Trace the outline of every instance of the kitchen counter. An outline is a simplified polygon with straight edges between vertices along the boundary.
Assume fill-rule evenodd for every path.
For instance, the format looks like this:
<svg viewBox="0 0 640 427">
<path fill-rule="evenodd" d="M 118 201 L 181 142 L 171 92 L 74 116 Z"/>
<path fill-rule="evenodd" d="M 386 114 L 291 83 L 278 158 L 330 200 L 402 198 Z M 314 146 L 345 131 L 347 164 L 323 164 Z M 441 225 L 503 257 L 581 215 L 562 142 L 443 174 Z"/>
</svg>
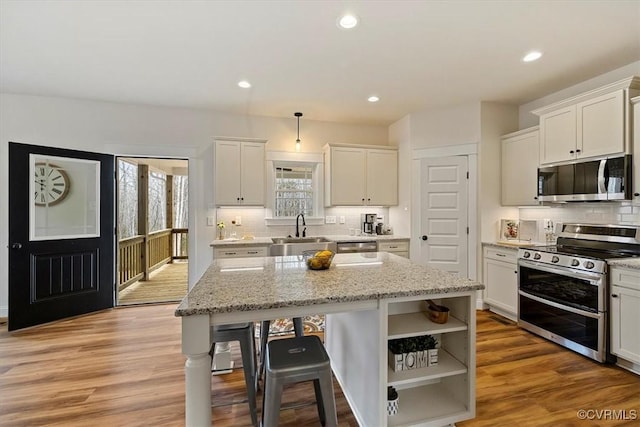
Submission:
<svg viewBox="0 0 640 427">
<path fill-rule="evenodd" d="M 517 249 L 521 247 L 524 248 L 531 248 L 537 246 L 547 246 L 547 244 L 543 242 L 519 241 L 496 241 L 494 242 L 482 242 L 483 247 L 484 246 L 496 247 L 501 248 L 508 248 Z"/>
<path fill-rule="evenodd" d="M 323 237 L 332 242 L 355 242 L 378 241 L 385 241 L 408 240 L 410 237 L 394 235 L 363 235 L 359 236 L 343 235 L 324 235 L 320 236 L 307 236 L 310 237 Z M 251 240 L 235 239 L 213 240 L 209 246 L 216 247 L 229 247 L 227 248 L 237 247 L 268 246 L 273 244 L 272 237 L 257 237 Z"/>
<path fill-rule="evenodd" d="M 460 358 L 467 360 L 466 374 L 460 379 L 466 398 L 458 397 L 467 403 L 456 405 L 450 416 L 451 421 L 473 418 L 472 391 L 475 380 L 475 291 L 483 289 L 483 285 L 447 272 L 416 264 L 409 260 L 387 252 L 336 254 L 329 270 L 310 271 L 298 256 L 215 259 L 205 273 L 178 306 L 174 315 L 182 317 L 182 352 L 188 357 L 185 365 L 186 425 L 211 425 L 211 338 L 210 331 L 211 325 L 247 322 L 322 313 L 326 315 L 328 348 L 332 361 L 332 366 L 356 417 L 362 426 L 385 426 L 386 414 L 387 355 L 386 340 L 387 333 L 386 320 L 392 306 L 396 310 L 413 310 L 426 298 L 449 300 L 454 314 L 464 321 L 464 335 L 452 334 L 452 340 L 462 340 L 464 344 L 453 346 L 451 352 L 462 351 Z M 411 404 L 407 399 L 403 411 L 427 419 L 432 416 L 423 404 Z M 400 323 L 410 326 L 415 322 L 426 322 L 424 314 L 416 313 L 415 320 L 404 320 Z M 415 394 L 424 391 L 418 377 Z"/>
<path fill-rule="evenodd" d="M 177 308 L 175 316 L 188 316 L 202 314 L 263 310 L 294 306 L 311 306 L 317 304 L 334 302 L 339 303 L 409 296 L 447 293 L 484 289 L 483 285 L 454 275 L 447 272 L 418 265 L 407 259 L 384 252 L 336 254 L 329 270 L 310 271 L 299 256 L 226 259 L 215 260 Z"/>
<path fill-rule="evenodd" d="M 630 269 L 635 270 L 640 270 L 640 258 L 630 258 L 626 259 L 619 259 L 607 260 L 608 264 L 612 267 L 617 267 Z"/>
</svg>

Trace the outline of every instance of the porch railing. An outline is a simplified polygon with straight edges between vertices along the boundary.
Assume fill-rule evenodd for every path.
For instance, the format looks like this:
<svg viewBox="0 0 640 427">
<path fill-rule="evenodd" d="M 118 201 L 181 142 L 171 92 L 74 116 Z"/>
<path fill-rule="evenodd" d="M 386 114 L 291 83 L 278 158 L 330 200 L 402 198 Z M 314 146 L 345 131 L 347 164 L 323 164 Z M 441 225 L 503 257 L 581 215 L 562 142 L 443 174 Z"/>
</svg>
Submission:
<svg viewBox="0 0 640 427">
<path fill-rule="evenodd" d="M 146 280 L 150 272 L 176 259 L 188 259 L 188 228 L 177 228 L 157 231 L 149 234 L 147 238 L 141 235 L 119 240 L 119 256 L 118 289 L 121 290 L 139 280 Z"/>
</svg>

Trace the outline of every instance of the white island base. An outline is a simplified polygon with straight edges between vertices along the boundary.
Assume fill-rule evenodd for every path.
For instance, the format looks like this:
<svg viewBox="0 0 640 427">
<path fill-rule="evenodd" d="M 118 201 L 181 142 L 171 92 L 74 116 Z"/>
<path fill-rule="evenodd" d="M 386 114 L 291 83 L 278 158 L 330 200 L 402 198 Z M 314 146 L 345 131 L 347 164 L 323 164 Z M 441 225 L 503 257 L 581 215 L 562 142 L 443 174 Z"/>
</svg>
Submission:
<svg viewBox="0 0 640 427">
<path fill-rule="evenodd" d="M 431 299 L 451 309 L 448 323 L 440 324 L 432 323 L 422 311 L 427 307 L 423 297 L 406 297 L 380 300 L 378 309 L 327 314 L 326 323 L 325 344 L 331 358 L 333 371 L 358 423 L 363 426 L 444 426 L 475 417 L 475 291 L 428 295 Z M 427 335 L 434 335 L 439 343 L 439 360 L 437 366 L 396 372 L 389 366 L 387 344 L 390 339 Z M 394 386 L 399 393 L 399 410 L 396 415 L 388 416 L 386 410 L 387 386 Z"/>
</svg>

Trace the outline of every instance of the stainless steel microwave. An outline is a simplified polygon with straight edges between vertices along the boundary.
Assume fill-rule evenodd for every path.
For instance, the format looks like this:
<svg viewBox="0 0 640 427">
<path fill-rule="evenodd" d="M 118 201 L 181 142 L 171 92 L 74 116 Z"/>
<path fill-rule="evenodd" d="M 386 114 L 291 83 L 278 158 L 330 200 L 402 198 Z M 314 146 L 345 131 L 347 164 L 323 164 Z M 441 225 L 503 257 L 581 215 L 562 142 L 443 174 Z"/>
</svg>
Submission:
<svg viewBox="0 0 640 427">
<path fill-rule="evenodd" d="M 553 202 L 627 200 L 632 198 L 632 187 L 631 183 L 632 167 L 631 154 L 622 156 L 591 160 L 577 161 L 566 164 L 538 168 L 538 200 Z"/>
</svg>

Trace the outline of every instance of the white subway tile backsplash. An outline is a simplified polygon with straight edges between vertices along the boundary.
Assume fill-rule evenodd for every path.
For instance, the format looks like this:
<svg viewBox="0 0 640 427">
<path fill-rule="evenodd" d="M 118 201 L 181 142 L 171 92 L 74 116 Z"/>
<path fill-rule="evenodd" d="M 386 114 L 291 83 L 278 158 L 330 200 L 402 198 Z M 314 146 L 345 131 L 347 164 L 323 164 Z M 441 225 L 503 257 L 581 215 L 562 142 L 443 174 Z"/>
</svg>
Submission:
<svg viewBox="0 0 640 427">
<path fill-rule="evenodd" d="M 545 218 L 549 218 L 555 222 L 571 223 L 572 222 L 580 222 L 602 224 L 619 224 L 640 225 L 640 206 L 631 205 L 625 202 L 621 203 L 614 203 L 605 202 L 601 203 L 569 203 L 561 205 L 541 208 L 521 208 L 519 211 L 520 220 L 540 220 Z"/>
</svg>

